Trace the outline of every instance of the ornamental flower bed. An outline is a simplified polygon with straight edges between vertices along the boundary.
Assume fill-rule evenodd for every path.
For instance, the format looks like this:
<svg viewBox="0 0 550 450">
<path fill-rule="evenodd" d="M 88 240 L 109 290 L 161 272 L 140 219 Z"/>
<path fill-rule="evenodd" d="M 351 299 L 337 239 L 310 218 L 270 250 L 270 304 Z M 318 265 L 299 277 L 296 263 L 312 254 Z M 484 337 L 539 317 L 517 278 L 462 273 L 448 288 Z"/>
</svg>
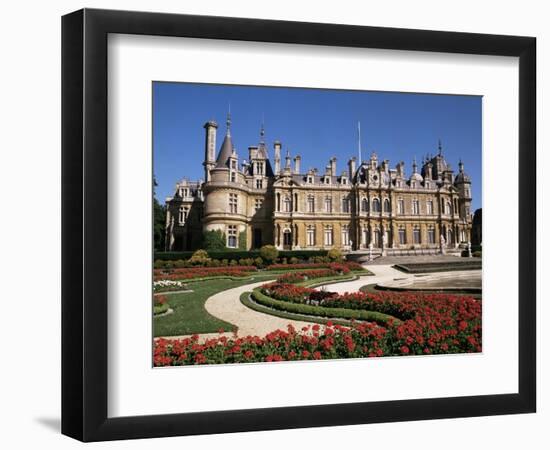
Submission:
<svg viewBox="0 0 550 450">
<path fill-rule="evenodd" d="M 298 333 L 290 324 L 287 331 L 276 330 L 263 337 L 251 336 L 240 338 L 229 338 L 222 336 L 207 340 L 200 345 L 198 335 L 179 340 L 158 339 L 154 343 L 154 354 L 153 359 L 155 367 L 170 366 L 251 362 L 271 362 L 392 356 L 481 352 L 481 334 L 468 328 L 467 322 L 460 320 L 455 328 L 442 319 L 439 329 L 433 322 L 428 327 L 410 320 L 395 326 L 390 320 L 386 327 L 367 322 L 353 324 L 349 327 L 334 325 L 329 321 L 325 327 L 316 324 L 304 328 Z"/>
<path fill-rule="evenodd" d="M 180 281 L 167 280 L 163 279 L 162 280 L 154 281 L 153 288 L 154 292 L 163 292 L 183 290 L 186 289 L 186 284 Z"/>
<path fill-rule="evenodd" d="M 241 277 L 246 277 L 257 270 L 255 266 L 236 266 L 232 267 L 227 267 L 209 268 L 205 267 L 191 268 L 186 268 L 174 269 L 168 272 L 161 269 L 154 269 L 154 281 L 165 280 L 184 280 L 204 278 L 220 276 Z"/>
<path fill-rule="evenodd" d="M 482 306 L 480 302 L 471 297 L 445 294 L 425 294 L 408 292 L 398 293 L 385 292 L 373 294 L 360 292 L 354 293 L 338 294 L 282 283 L 271 283 L 261 287 L 262 293 L 277 300 L 333 308 L 357 309 L 378 312 L 393 316 L 401 321 L 392 325 L 390 330 L 396 340 L 410 352 L 415 354 L 446 353 L 481 351 L 481 318 Z"/>
<path fill-rule="evenodd" d="M 290 264 L 274 264 L 267 267 L 266 270 L 270 271 L 281 270 L 297 270 L 310 269 L 325 268 L 329 268 L 336 271 L 341 271 L 345 273 L 349 273 L 351 271 L 366 271 L 359 263 L 351 262 L 343 262 L 341 263 L 312 263 Z"/>
<path fill-rule="evenodd" d="M 321 269 L 319 270 L 310 270 L 302 272 L 293 272 L 279 276 L 277 279 L 277 283 L 296 283 L 312 279 L 320 278 L 337 276 L 343 273 L 330 269 Z"/>
<path fill-rule="evenodd" d="M 198 335 L 179 340 L 158 339 L 154 342 L 154 366 L 168 366 L 252 362 L 267 362 L 364 357 L 383 356 L 391 346 L 386 329 L 377 325 L 369 323 L 358 324 L 352 328 L 329 324 L 325 326 L 314 325 L 303 328 L 299 333 L 289 324 L 287 331 L 275 330 L 264 337 L 250 336 L 232 339 L 222 336 L 208 340 L 200 344 Z"/>
<path fill-rule="evenodd" d="M 165 313 L 169 308 L 169 306 L 167 302 L 167 297 L 163 295 L 158 295 L 158 294 L 153 296 L 153 309 L 154 315 Z"/>
</svg>

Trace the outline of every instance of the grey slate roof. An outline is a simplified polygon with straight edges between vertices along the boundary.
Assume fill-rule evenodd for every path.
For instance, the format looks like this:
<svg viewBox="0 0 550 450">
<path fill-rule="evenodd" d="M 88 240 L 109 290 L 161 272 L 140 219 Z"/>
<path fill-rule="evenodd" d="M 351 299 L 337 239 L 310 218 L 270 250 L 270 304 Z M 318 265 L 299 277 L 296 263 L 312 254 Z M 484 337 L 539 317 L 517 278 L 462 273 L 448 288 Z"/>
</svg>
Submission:
<svg viewBox="0 0 550 450">
<path fill-rule="evenodd" d="M 216 162 L 216 168 L 221 168 L 228 167 L 228 158 L 232 155 L 234 148 L 232 142 L 231 137 L 228 133 L 225 137 L 219 152 Z"/>
</svg>

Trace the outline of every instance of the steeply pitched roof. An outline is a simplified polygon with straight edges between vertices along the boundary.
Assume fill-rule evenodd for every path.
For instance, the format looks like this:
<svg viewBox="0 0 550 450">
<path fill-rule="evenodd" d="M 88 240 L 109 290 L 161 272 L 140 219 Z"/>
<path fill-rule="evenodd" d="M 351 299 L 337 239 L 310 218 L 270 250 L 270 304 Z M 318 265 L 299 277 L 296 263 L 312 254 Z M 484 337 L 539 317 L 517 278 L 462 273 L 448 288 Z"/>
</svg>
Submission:
<svg viewBox="0 0 550 450">
<path fill-rule="evenodd" d="M 229 158 L 232 154 L 234 149 L 233 146 L 230 134 L 226 134 L 218 155 L 216 162 L 216 167 L 219 168 L 227 167 Z"/>
</svg>

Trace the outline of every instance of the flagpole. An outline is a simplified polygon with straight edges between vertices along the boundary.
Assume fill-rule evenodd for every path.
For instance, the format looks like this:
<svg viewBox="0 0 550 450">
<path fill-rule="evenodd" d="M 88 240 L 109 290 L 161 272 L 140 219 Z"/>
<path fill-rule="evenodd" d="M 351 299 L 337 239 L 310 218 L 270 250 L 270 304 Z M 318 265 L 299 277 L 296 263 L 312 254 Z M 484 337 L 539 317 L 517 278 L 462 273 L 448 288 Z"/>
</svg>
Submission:
<svg viewBox="0 0 550 450">
<path fill-rule="evenodd" d="M 361 165 L 362 163 L 361 144 L 361 134 L 360 123 L 358 120 L 358 155 L 359 159 L 358 164 Z"/>
</svg>

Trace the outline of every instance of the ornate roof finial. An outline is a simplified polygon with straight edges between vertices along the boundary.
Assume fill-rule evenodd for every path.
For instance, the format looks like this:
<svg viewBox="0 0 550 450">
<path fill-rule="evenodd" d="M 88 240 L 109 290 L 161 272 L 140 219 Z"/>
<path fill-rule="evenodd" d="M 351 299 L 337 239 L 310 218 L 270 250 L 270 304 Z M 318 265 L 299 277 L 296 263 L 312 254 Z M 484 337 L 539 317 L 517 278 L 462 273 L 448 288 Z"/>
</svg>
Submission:
<svg viewBox="0 0 550 450">
<path fill-rule="evenodd" d="M 265 118 L 263 113 L 262 115 L 262 119 L 260 133 L 260 143 L 264 144 L 265 130 Z"/>
<path fill-rule="evenodd" d="M 438 139 L 438 155 L 441 156 L 442 154 L 442 146 L 441 139 Z"/>
<path fill-rule="evenodd" d="M 416 156 L 414 156 L 413 159 L 413 166 L 412 164 L 413 169 L 413 173 L 417 173 L 417 169 Z"/>
<path fill-rule="evenodd" d="M 231 117 L 231 106 L 229 102 L 228 108 L 228 112 L 226 121 L 226 125 L 227 129 L 226 134 L 228 136 L 230 136 Z"/>
</svg>

